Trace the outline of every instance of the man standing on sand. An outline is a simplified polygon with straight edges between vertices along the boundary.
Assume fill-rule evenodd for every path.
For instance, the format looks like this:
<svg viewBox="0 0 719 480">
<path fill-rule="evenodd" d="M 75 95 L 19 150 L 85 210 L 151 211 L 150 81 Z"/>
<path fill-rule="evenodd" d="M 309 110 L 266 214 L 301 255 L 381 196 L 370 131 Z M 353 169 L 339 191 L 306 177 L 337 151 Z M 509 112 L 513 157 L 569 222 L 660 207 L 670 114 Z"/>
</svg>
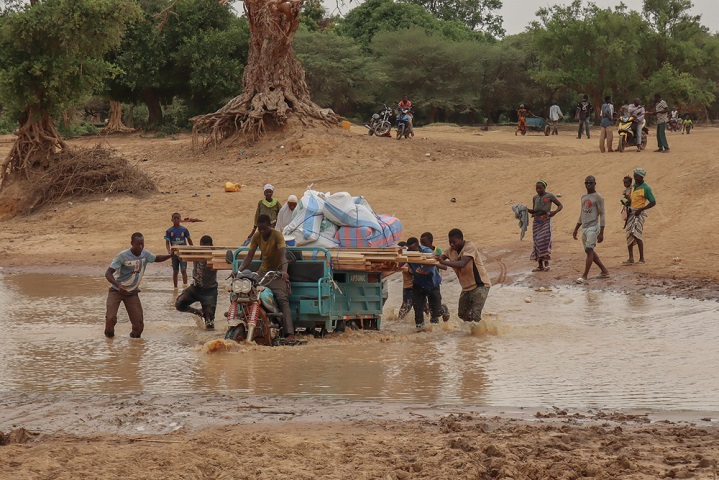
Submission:
<svg viewBox="0 0 719 480">
<path fill-rule="evenodd" d="M 462 231 L 455 228 L 448 233 L 450 248 L 446 254 L 434 256 L 440 264 L 451 268 L 455 271 L 462 289 L 459 299 L 458 312 L 458 317 L 467 322 L 480 322 L 482 318 L 482 311 L 487 298 L 491 283 L 489 276 L 484 266 L 478 249 L 472 242 L 464 240 Z"/>
<path fill-rule="evenodd" d="M 587 139 L 590 139 L 590 131 L 589 129 L 590 117 L 592 110 L 592 106 L 588 99 L 588 95 L 585 94 L 582 100 L 578 103 L 576 108 L 575 119 L 579 121 L 578 137 L 576 138 L 581 139 L 582 134 L 583 130 L 586 130 Z"/>
<path fill-rule="evenodd" d="M 604 200 L 602 196 L 596 192 L 596 181 L 594 176 L 588 176 L 585 180 L 585 186 L 587 193 L 581 198 L 581 209 L 579 219 L 573 233 L 573 237 L 576 241 L 579 228 L 582 227 L 582 241 L 586 256 L 584 273 L 576 281 L 579 285 L 587 282 L 589 271 L 593 263 L 597 264 L 601 271 L 599 278 L 609 278 L 609 272 L 602 263 L 595 251 L 596 245 L 603 242 L 605 225 L 605 215 Z"/>
<path fill-rule="evenodd" d="M 132 326 L 130 338 L 140 338 L 144 328 L 144 320 L 142 307 L 139 297 L 139 287 L 148 263 L 157 262 L 163 262 L 171 258 L 173 254 L 163 255 L 155 255 L 144 249 L 144 238 L 141 233 L 137 232 L 131 235 L 131 248 L 117 254 L 105 273 L 105 277 L 111 285 L 106 302 L 106 321 L 104 333 L 106 337 L 110 338 L 114 337 L 114 329 L 117 322 L 117 315 L 120 303 L 124 303 Z"/>
<path fill-rule="evenodd" d="M 644 107 L 641 105 L 641 101 L 639 98 L 635 98 L 633 104 L 629 106 L 627 114 L 635 118 L 632 125 L 635 135 L 637 151 L 641 152 L 642 148 L 643 124 L 644 123 L 645 111 Z"/>
<path fill-rule="evenodd" d="M 612 144 L 613 140 L 613 122 L 614 108 L 610 96 L 606 96 L 604 100 L 605 100 L 601 107 L 601 121 L 600 144 L 600 152 L 605 153 L 605 142 L 607 152 L 613 152 Z"/>
<path fill-rule="evenodd" d="M 655 108 L 653 112 L 646 112 L 650 115 L 656 115 L 657 129 L 657 135 L 658 149 L 654 152 L 660 152 L 664 153 L 669 152 L 669 148 L 666 136 L 666 130 L 668 119 L 668 115 L 669 109 L 666 101 L 662 99 L 660 93 L 656 93 L 654 96 Z"/>
<path fill-rule="evenodd" d="M 561 110 L 556 101 L 555 100 L 550 108 L 549 114 L 549 118 L 551 122 L 553 128 L 552 133 L 554 135 L 558 135 L 558 124 L 559 120 L 563 118 L 563 114 Z"/>
<path fill-rule="evenodd" d="M 621 264 L 626 265 L 630 265 L 634 264 L 633 248 L 636 243 L 640 257 L 637 263 L 641 265 L 645 264 L 643 238 L 643 228 L 646 217 L 645 211 L 655 206 L 656 202 L 655 198 L 651 189 L 643 180 L 646 175 L 646 171 L 637 167 L 633 173 L 635 182 L 631 190 L 629 207 L 627 208 L 628 214 L 626 225 L 626 235 L 629 259 Z"/>
</svg>

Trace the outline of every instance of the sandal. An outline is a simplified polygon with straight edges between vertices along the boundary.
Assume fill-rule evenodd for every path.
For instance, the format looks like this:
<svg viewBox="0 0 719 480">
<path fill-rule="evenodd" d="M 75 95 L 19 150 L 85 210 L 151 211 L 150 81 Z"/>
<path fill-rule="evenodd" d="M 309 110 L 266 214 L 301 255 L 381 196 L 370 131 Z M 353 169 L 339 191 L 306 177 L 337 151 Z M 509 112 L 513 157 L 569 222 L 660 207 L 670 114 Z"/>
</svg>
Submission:
<svg viewBox="0 0 719 480">
<path fill-rule="evenodd" d="M 579 277 L 576 281 L 577 284 L 583 284 L 587 282 L 587 281 L 588 280 L 583 277 Z"/>
<path fill-rule="evenodd" d="M 637 265 L 644 265 L 646 264 L 645 260 L 639 260 L 637 263 Z"/>
<path fill-rule="evenodd" d="M 611 278 L 610 274 L 608 273 L 600 273 L 600 274 L 595 277 L 595 278 L 600 279 L 606 279 Z"/>
<path fill-rule="evenodd" d="M 629 266 L 634 264 L 634 261 L 632 260 L 625 260 L 627 261 L 623 261 L 622 264 L 624 266 Z"/>
<path fill-rule="evenodd" d="M 541 272 L 545 271 L 545 268 L 541 267 L 536 267 L 531 271 L 534 272 Z"/>
</svg>

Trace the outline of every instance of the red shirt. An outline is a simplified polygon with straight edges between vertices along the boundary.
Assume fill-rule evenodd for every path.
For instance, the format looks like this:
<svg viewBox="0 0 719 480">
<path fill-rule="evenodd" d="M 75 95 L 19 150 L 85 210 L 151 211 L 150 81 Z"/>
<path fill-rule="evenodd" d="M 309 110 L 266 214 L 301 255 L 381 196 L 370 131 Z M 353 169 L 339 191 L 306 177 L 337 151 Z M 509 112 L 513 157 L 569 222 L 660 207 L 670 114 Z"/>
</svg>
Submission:
<svg viewBox="0 0 719 480">
<path fill-rule="evenodd" d="M 412 102 L 408 100 L 407 102 L 403 101 L 399 102 L 398 106 L 401 108 L 411 108 L 412 106 Z"/>
</svg>

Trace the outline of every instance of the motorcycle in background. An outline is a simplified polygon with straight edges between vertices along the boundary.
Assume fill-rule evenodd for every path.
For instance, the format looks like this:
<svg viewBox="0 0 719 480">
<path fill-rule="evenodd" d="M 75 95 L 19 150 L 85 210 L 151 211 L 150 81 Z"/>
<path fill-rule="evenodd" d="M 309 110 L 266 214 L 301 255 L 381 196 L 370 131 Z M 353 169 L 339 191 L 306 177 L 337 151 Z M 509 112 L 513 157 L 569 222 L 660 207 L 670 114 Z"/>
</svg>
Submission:
<svg viewBox="0 0 719 480">
<path fill-rule="evenodd" d="M 369 123 L 364 125 L 368 130 L 368 135 L 387 136 L 391 130 L 391 122 L 390 120 L 393 110 L 385 104 L 383 104 L 383 109 L 378 113 L 373 114 Z"/>
<path fill-rule="evenodd" d="M 411 108 L 401 108 L 397 110 L 396 122 L 397 126 L 397 140 L 399 140 L 403 137 L 405 138 L 409 138 L 410 134 L 409 126 L 411 114 Z"/>
<path fill-rule="evenodd" d="M 626 147 L 637 146 L 635 133 L 633 126 L 635 116 L 624 115 L 619 118 L 619 126 L 618 133 L 620 138 L 618 148 L 620 152 L 624 151 Z M 642 120 L 642 134 L 641 149 L 644 150 L 647 144 L 647 138 L 649 131 L 646 125 L 646 120 Z"/>
</svg>

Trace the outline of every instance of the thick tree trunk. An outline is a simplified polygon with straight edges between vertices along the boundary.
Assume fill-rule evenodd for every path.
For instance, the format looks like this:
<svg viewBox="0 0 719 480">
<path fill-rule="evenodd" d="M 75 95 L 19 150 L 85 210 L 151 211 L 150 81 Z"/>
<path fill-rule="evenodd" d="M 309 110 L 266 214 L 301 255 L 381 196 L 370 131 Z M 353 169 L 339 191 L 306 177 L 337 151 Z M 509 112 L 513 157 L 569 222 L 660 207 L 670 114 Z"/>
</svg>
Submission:
<svg viewBox="0 0 719 480">
<path fill-rule="evenodd" d="M 54 124 L 47 111 L 33 109 L 29 107 L 20 121 L 20 125 L 17 134 L 17 138 L 10 152 L 0 168 L 0 187 L 6 178 L 16 172 L 24 172 L 26 176 L 32 168 L 40 168 L 44 165 L 49 164 L 50 157 L 68 147 L 57 131 Z"/>
<path fill-rule="evenodd" d="M 341 118 L 330 110 L 322 109 L 312 101 L 306 84 L 304 71 L 294 55 L 293 38 L 299 25 L 299 15 L 303 0 L 245 0 L 244 7 L 250 26 L 250 47 L 247 65 L 244 70 L 242 93 L 216 112 L 193 118 L 193 132 L 206 134 L 209 143 L 233 136 L 238 132 L 257 138 L 267 129 L 285 125 L 289 118 L 296 118 L 305 126 L 313 125 L 315 120 L 327 126 L 338 126 Z"/>
<path fill-rule="evenodd" d="M 143 91 L 143 98 L 148 110 L 148 120 L 147 125 L 152 126 L 159 125 L 163 118 L 163 114 L 159 96 L 157 94 L 153 89 L 149 88 L 144 90 Z"/>
<path fill-rule="evenodd" d="M 134 130 L 125 126 L 122 120 L 122 106 L 120 102 L 112 100 L 110 100 L 110 114 L 107 125 L 102 129 L 101 133 L 105 134 L 118 133 L 124 133 L 131 132 Z"/>
</svg>

